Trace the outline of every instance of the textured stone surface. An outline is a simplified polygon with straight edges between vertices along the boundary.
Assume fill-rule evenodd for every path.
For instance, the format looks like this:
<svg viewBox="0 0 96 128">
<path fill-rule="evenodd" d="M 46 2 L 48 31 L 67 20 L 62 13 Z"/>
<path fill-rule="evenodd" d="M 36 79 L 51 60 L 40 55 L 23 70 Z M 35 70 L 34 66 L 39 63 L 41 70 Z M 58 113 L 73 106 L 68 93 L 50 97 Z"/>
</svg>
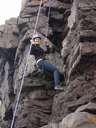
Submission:
<svg viewBox="0 0 96 128">
<path fill-rule="evenodd" d="M 92 103 L 90 103 L 84 106 L 82 106 L 76 110 L 77 111 L 73 113 L 68 115 L 69 116 L 65 117 L 61 123 L 61 128 L 95 128 L 96 126 L 96 115 L 91 113 L 92 109 L 94 112 L 96 108 L 96 104 Z"/>
<path fill-rule="evenodd" d="M 64 75 L 66 84 L 65 91 L 61 92 L 55 92 L 53 89 L 53 80 L 50 74 L 45 75 L 41 73 L 36 72 L 34 66 L 35 61 L 33 56 L 29 56 L 28 60 L 27 71 L 25 75 L 24 83 L 21 96 L 18 112 L 16 116 L 16 125 L 15 123 L 16 128 L 36 128 L 40 127 L 47 128 L 61 128 L 60 123 L 64 117 L 70 113 L 74 112 L 78 107 L 83 105 L 92 101 L 96 102 L 96 96 L 95 98 L 96 90 L 96 50 L 95 46 L 96 38 L 96 1 L 94 0 L 62 0 L 54 0 L 48 1 L 44 0 L 42 6 L 40 14 L 40 18 L 37 27 L 37 31 L 45 36 L 47 33 L 47 26 L 49 26 L 48 37 L 50 39 L 51 43 L 55 44 L 56 51 L 52 54 L 47 55 L 47 57 L 51 63 L 55 64 L 63 75 Z M 32 38 L 33 29 L 36 21 L 36 17 L 40 0 L 22 0 L 22 6 L 21 11 L 17 21 L 12 20 L 9 22 L 7 21 L 5 26 L 0 26 L 0 41 L 1 47 L 3 47 L 3 50 L 1 48 L 1 64 L 0 62 L 1 67 L 0 69 L 1 73 L 0 77 L 1 85 L 1 90 L 6 90 L 2 95 L 7 105 L 9 104 L 9 98 L 7 94 L 9 87 L 10 81 L 14 83 L 14 92 L 17 94 L 19 90 L 22 77 L 26 60 L 26 56 L 29 50 L 30 38 Z M 51 11 L 50 16 L 48 21 L 48 9 L 51 5 Z M 8 42 L 1 43 L 8 37 Z M 16 56 L 14 57 L 15 53 L 13 49 L 14 47 L 15 51 L 17 46 Z M 15 63 L 15 72 L 12 70 L 14 63 Z M 16 26 L 16 21 L 18 25 L 19 33 Z M 61 59 L 60 52 L 63 54 Z M 13 51 L 9 51 L 11 47 Z M 12 78 L 14 72 L 14 80 Z M 10 124 L 10 118 L 9 120 L 8 124 Z M 12 24 L 15 24 L 13 27 L 12 28 Z M 13 56 L 10 59 L 11 54 Z M 63 86 L 64 84 L 64 78 L 63 80 Z M 13 57 L 15 58 L 15 62 L 14 61 Z M 18 34 L 20 35 L 18 39 Z M 6 51 L 4 48 L 7 48 Z M 12 116 L 12 113 L 9 115 Z M 62 39 L 63 41 L 61 45 Z M 11 72 L 9 76 L 9 72 Z M 10 88 L 12 89 L 12 85 Z"/>
<path fill-rule="evenodd" d="M 16 48 L 18 45 L 18 40 L 19 32 L 17 26 L 17 19 L 13 18 L 11 18 L 11 19 L 6 21 L 5 25 L 1 25 L 0 28 L 0 47 L 7 48 Z"/>
<path fill-rule="evenodd" d="M 80 107 L 74 112 L 70 114 L 69 114 L 64 118 L 63 119 L 60 123 L 52 122 L 47 125 L 46 125 L 41 128 L 95 128 L 96 126 L 96 117 L 95 113 L 96 115 L 95 109 L 96 111 L 96 103 L 93 103 L 91 102 L 85 105 L 83 105 Z"/>
<path fill-rule="evenodd" d="M 71 10 L 71 14 L 68 20 L 69 30 L 69 31 L 63 42 L 62 56 L 64 60 L 64 64 L 66 84 L 69 86 L 66 89 L 65 93 L 60 94 L 55 98 L 54 103 L 53 108 L 55 108 L 54 106 L 57 106 L 56 109 L 57 110 L 53 109 L 53 114 L 52 118 L 57 121 L 62 120 L 62 117 L 75 110 L 77 107 L 89 102 L 90 101 L 95 98 L 95 94 L 96 86 L 95 82 L 96 80 L 96 64 L 95 41 L 95 36 L 96 38 L 95 32 L 96 34 L 95 27 L 95 12 L 94 7 L 96 7 L 96 1 L 88 1 L 90 0 L 82 1 L 84 0 L 78 1 L 74 0 L 72 9 Z M 70 21 L 72 17 L 72 21 L 70 23 Z M 59 111 L 59 110 L 63 110 L 64 111 Z M 58 98 L 58 102 L 57 100 Z"/>
<path fill-rule="evenodd" d="M 47 125 L 50 119 L 51 112 L 53 100 L 55 93 L 53 89 L 53 80 L 51 76 L 50 78 L 50 74 L 46 75 L 36 73 L 32 72 L 34 71 L 34 60 L 33 56 L 30 56 L 30 58 L 28 61 L 29 65 L 27 68 L 26 79 L 25 77 L 22 95 L 22 98 L 20 105 L 22 109 L 19 111 L 22 113 L 17 116 L 16 124 L 16 128 L 23 127 L 27 127 L 31 128 L 32 127 L 36 128 L 45 125 Z M 16 68 L 14 75 L 14 89 L 15 93 L 17 93 L 19 89 L 20 85 L 20 83 L 23 73 L 26 60 L 26 56 L 28 52 L 29 48 L 29 40 L 32 35 L 38 9 L 37 3 L 35 6 L 33 1 L 29 2 L 27 1 L 26 5 L 25 6 L 21 11 L 20 15 L 18 19 L 18 25 L 21 36 L 20 37 L 19 45 L 17 50 L 15 62 Z M 69 11 L 70 7 L 70 3 L 66 6 L 63 7 L 62 4 L 63 2 L 58 1 L 57 3 L 52 6 L 51 14 L 50 14 L 52 18 L 51 19 L 50 17 L 51 21 L 48 21 L 47 12 L 48 14 L 47 10 L 49 6 L 49 3 L 47 2 L 44 3 L 42 8 L 41 11 L 39 21 L 37 27 L 37 31 L 41 33 L 46 34 L 47 30 L 47 26 L 49 26 L 49 31 L 48 35 L 49 37 L 53 42 L 54 43 L 59 46 L 59 44 L 61 37 L 60 37 L 64 32 L 64 27 L 60 28 L 60 24 L 65 25 L 62 23 L 67 21 L 66 20 L 64 21 L 64 12 L 68 9 Z M 52 54 L 49 54 L 47 57 L 51 63 L 56 64 L 60 71 L 63 73 L 63 63 L 60 56 L 58 52 L 59 48 L 58 46 L 56 49 L 57 51 Z M 24 99 L 28 100 L 27 105 L 23 104 L 22 100 L 25 100 Z M 53 40 L 54 34 L 57 36 L 57 41 Z M 29 95 L 33 98 L 30 99 L 27 95 Z M 56 20 L 56 24 L 54 24 L 54 20 Z M 62 11 L 60 13 L 60 11 L 62 7 Z M 58 40 L 59 41 L 58 44 L 56 43 Z M 42 92 L 42 88 L 44 89 Z M 53 1 L 52 1 L 53 3 L 55 2 Z M 68 16 L 67 14 L 66 17 Z M 36 98 L 34 97 L 37 96 Z M 24 122 L 26 123 L 21 123 Z M 57 8 L 58 6 L 58 10 Z M 56 27 L 57 25 L 57 29 Z M 30 89 L 30 93 L 29 91 Z M 31 114 L 30 112 L 31 110 Z M 21 119 L 22 117 L 22 121 Z"/>
<path fill-rule="evenodd" d="M 74 5 L 74 9 L 70 10 L 72 11 L 70 18 L 69 16 L 68 24 L 71 29 L 70 30 L 63 43 L 63 48 L 62 52 L 64 59 L 65 63 L 67 63 L 66 66 L 66 79 L 69 83 L 71 75 L 73 78 L 72 72 L 73 72 L 79 68 L 75 67 L 80 63 L 80 64 L 82 63 L 82 59 L 85 58 L 85 62 L 88 57 L 88 56 L 95 55 L 95 43 L 96 39 L 95 32 L 96 34 L 95 27 L 95 20 L 96 22 L 95 18 L 94 20 L 96 11 L 95 13 L 94 7 L 96 3 L 95 1 L 76 1 L 74 0 L 73 7 Z M 70 22 L 71 17 L 73 20 Z M 90 60 L 91 62 L 91 58 L 89 56 Z M 73 14 L 74 16 L 71 15 Z M 94 66 L 94 61 L 93 64 Z M 81 64 L 80 67 L 81 69 Z M 83 64 L 82 66 L 84 66 Z M 84 61 L 83 62 L 84 64 Z M 86 69 L 86 66 L 85 67 Z"/>
<path fill-rule="evenodd" d="M 30 92 L 26 90 L 25 94 L 23 94 L 23 98 L 21 104 L 22 106 L 20 111 L 19 109 L 19 113 L 20 113 L 16 121 L 16 128 L 24 127 L 28 127 L 29 128 L 34 127 L 34 128 L 42 126 L 47 124 L 50 118 L 51 111 L 53 99 L 52 97 L 54 96 L 54 91 L 52 90 L 48 90 L 40 89 L 31 91 L 33 90 L 31 89 L 30 88 Z M 22 121 L 21 119 L 22 117 Z"/>
<path fill-rule="evenodd" d="M 66 88 L 65 92 L 60 93 L 55 95 L 53 102 L 52 109 L 52 114 L 48 115 L 50 117 L 50 121 L 56 122 L 56 123 L 60 121 L 69 113 L 73 112 L 80 106 L 87 103 L 95 98 L 94 96 L 96 92 L 95 77 L 96 73 L 95 72 L 96 63 L 95 54 L 95 30 L 93 30 L 92 23 L 95 24 L 94 16 L 95 12 L 94 7 L 93 8 L 94 13 L 90 13 L 92 12 L 90 10 L 93 5 L 89 6 L 90 5 L 86 6 L 89 1 L 78 1 L 74 0 L 73 5 L 71 9 L 71 14 L 69 18 L 68 17 L 70 13 L 70 2 L 60 1 L 56 1 L 52 0 L 51 2 L 47 2 L 43 5 L 41 13 L 40 19 L 37 30 L 42 33 L 45 33 L 46 29 L 45 26 L 46 26 L 44 22 L 48 23 L 48 18 L 46 15 L 46 9 L 50 4 L 51 6 L 51 11 L 49 23 L 50 30 L 49 31 L 49 37 L 53 43 L 57 45 L 58 47 L 58 41 L 62 40 L 62 36 L 64 39 L 64 35 L 66 35 L 64 40 L 63 42 L 62 57 L 64 61 L 65 66 L 64 67 L 65 71 L 64 75 L 66 80 L 66 84 L 70 84 Z M 19 46 L 18 53 L 22 56 L 19 58 L 24 58 L 24 53 L 26 54 L 25 50 L 23 52 L 23 57 L 22 54 L 22 49 L 27 49 L 28 48 L 24 48 L 29 45 L 28 38 L 32 37 L 31 32 L 34 27 L 33 23 L 35 22 L 35 19 L 37 11 L 37 6 L 33 6 L 33 2 L 27 4 L 25 9 L 22 11 L 18 20 L 18 24 L 20 31 L 24 36 L 25 33 L 25 35 L 21 40 L 21 42 Z M 40 82 L 37 81 L 41 78 L 37 77 L 38 79 L 33 78 L 32 81 L 28 78 L 27 77 L 25 83 L 24 87 L 24 91 L 25 93 L 26 88 L 35 88 L 31 86 L 35 86 L 35 82 L 37 82 L 36 85 L 40 86 L 44 84 L 44 85 L 48 85 L 47 84 Z M 49 55 L 50 60 L 54 63 L 55 61 L 52 60 L 53 55 Z M 42 23 L 42 17 L 45 17 L 45 19 Z M 87 22 L 87 20 L 92 20 L 92 22 Z M 87 17 L 90 17 L 91 15 L 92 19 Z M 65 30 L 69 32 L 68 33 L 67 34 Z M 35 113 L 38 113 L 37 109 Z M 18 120 L 17 122 L 17 128 L 18 126 Z M 34 125 L 34 127 L 39 127 L 35 125 Z M 54 55 L 57 57 L 55 52 Z M 31 27 L 30 24 L 30 20 L 31 22 Z M 56 60 L 59 60 L 59 59 L 56 58 Z M 68 30 L 68 26 L 69 27 L 69 31 Z M 26 108 L 25 106 L 24 109 Z M 41 116 L 40 119 L 42 118 Z"/>
<path fill-rule="evenodd" d="M 12 19 L 6 21 L 5 25 L 1 25 L 0 28 L 0 92 L 1 106 L 3 106 L 2 109 L 0 107 L 1 112 L 0 113 L 1 116 L 2 115 L 2 120 L 3 120 L 3 119 L 5 112 L 7 109 L 9 105 L 12 101 L 11 102 L 13 95 L 12 97 L 13 86 L 13 82 L 14 66 L 14 62 L 16 50 L 17 47 L 19 42 L 18 41 L 18 36 L 19 32 L 17 26 L 17 19 L 13 18 L 10 18 Z M 8 126 L 5 125 L 4 127 L 4 122 L 2 121 L 2 124 L 0 122 L 1 127 L 4 128 Z M 10 96 L 11 93 L 11 98 Z M 0 115 L 0 119 L 1 117 Z"/>
<path fill-rule="evenodd" d="M 13 72 L 14 66 L 14 61 L 17 45 L 18 47 L 18 34 L 19 32 L 17 26 L 17 19 L 11 18 L 13 19 L 11 19 L 7 21 L 6 20 L 6 24 L 2 26 L 0 26 L 0 35 L 1 33 L 0 38 L 0 68 L 1 66 L 0 71 L 0 90 L 2 93 L 2 97 L 3 101 L 5 98 L 5 101 L 4 101 L 7 106 L 9 101 L 8 99 L 8 96 L 7 96 L 10 91 L 12 91 L 9 89 L 12 89 L 13 79 L 12 81 L 13 74 L 14 70 Z"/>
<path fill-rule="evenodd" d="M 86 74 L 85 76 L 85 80 L 82 76 L 80 77 L 79 77 L 73 81 L 71 83 L 66 89 L 65 93 L 61 93 L 57 95 L 56 96 L 53 103 L 54 103 L 53 105 L 53 109 L 52 113 L 53 111 L 52 118 L 53 120 L 58 121 L 63 120 L 61 119 L 67 115 L 67 114 L 75 111 L 76 109 L 77 108 L 82 105 L 88 103 L 88 102 L 93 100 L 95 98 L 95 94 L 96 86 L 94 79 L 92 79 L 92 75 L 90 74 Z M 57 106 L 56 108 L 54 107 Z"/>
<path fill-rule="evenodd" d="M 58 44 L 58 40 L 59 42 L 63 39 L 63 35 L 67 32 L 68 28 L 65 27 L 67 27 L 66 23 L 67 25 L 67 18 L 70 12 L 71 2 L 71 1 L 66 2 L 64 1 L 55 0 L 54 2 L 54 0 L 48 1 L 44 0 L 43 2 L 43 6 L 42 6 L 39 18 L 39 21 L 37 27 L 37 31 L 46 35 L 47 35 L 47 27 L 49 27 L 48 34 L 48 36 L 52 41 L 54 43 L 60 47 L 60 45 Z M 21 11 L 18 21 L 18 25 L 20 30 L 23 34 L 27 32 L 29 29 L 32 30 L 34 29 L 34 27 L 36 20 L 37 13 L 38 9 L 38 5 L 34 5 L 37 1 L 31 0 L 33 1 L 28 2 L 30 1 L 21 1 L 25 3 L 26 3 L 26 7 Z M 48 11 L 49 7 L 51 7 L 50 10 L 51 8 L 50 15 L 50 19 L 48 19 Z M 56 40 L 54 37 L 55 35 L 57 38 Z M 38 1 L 39 2 L 41 1 L 38 0 Z M 61 38 L 62 36 L 62 39 Z"/>
</svg>

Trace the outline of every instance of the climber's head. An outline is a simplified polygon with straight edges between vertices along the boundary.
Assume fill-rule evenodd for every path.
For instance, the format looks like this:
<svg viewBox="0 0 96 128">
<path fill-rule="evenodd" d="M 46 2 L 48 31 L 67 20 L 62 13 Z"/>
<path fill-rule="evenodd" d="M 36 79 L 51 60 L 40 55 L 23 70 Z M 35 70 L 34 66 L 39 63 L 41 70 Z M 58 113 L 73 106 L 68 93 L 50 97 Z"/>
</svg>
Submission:
<svg viewBox="0 0 96 128">
<path fill-rule="evenodd" d="M 41 40 L 42 36 L 41 38 L 41 35 L 37 34 L 34 34 L 31 41 L 33 45 L 34 44 L 40 44 Z"/>
</svg>

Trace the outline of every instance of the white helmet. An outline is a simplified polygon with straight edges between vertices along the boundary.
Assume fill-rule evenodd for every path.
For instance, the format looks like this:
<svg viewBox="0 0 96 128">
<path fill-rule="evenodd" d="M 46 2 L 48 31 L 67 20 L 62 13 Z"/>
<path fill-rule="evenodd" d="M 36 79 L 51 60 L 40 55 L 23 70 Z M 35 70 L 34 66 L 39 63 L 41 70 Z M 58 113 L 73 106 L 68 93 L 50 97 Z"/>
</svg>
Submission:
<svg viewBox="0 0 96 128">
<path fill-rule="evenodd" d="M 40 34 L 34 34 L 32 38 L 32 39 L 39 38 L 41 39 L 42 38 Z"/>
</svg>

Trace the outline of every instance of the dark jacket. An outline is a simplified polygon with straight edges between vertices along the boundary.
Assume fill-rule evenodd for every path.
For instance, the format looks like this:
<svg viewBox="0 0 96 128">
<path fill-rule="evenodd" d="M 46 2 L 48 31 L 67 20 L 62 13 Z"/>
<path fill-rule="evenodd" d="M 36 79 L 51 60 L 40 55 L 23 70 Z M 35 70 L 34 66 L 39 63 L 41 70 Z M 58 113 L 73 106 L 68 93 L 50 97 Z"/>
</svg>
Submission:
<svg viewBox="0 0 96 128">
<path fill-rule="evenodd" d="M 45 52 L 44 51 L 42 48 L 41 49 L 39 45 L 32 45 L 31 49 L 30 54 L 34 55 L 36 60 L 37 60 L 43 57 Z"/>
</svg>

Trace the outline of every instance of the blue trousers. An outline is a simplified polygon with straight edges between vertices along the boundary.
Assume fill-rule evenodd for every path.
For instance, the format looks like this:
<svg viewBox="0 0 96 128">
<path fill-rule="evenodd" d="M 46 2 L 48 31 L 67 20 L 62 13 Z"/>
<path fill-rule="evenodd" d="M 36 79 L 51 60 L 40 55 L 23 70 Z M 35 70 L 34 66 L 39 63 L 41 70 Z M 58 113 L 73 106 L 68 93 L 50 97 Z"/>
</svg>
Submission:
<svg viewBox="0 0 96 128">
<path fill-rule="evenodd" d="M 46 60 L 42 60 L 37 63 L 37 64 L 40 69 L 44 71 L 42 72 L 46 72 L 46 71 L 51 73 L 53 75 L 54 81 L 54 86 L 58 86 L 59 83 L 60 85 L 60 74 L 58 70 L 55 66 L 55 65 L 48 63 L 48 61 Z"/>
</svg>

